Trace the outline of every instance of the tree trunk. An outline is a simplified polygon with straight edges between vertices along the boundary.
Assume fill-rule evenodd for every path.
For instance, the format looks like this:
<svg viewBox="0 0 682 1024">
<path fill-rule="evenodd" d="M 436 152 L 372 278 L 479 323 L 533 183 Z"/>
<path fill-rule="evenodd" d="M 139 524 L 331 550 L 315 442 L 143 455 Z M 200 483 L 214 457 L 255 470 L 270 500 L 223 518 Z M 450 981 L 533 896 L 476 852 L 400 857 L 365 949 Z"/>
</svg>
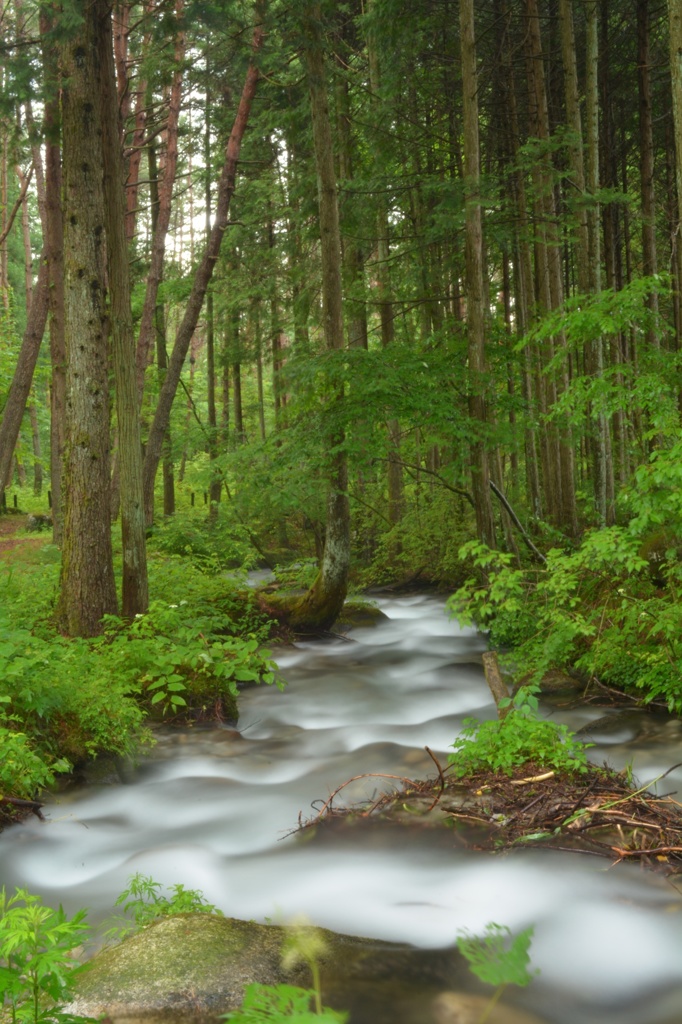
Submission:
<svg viewBox="0 0 682 1024">
<path fill-rule="evenodd" d="M 204 254 L 196 270 L 192 288 L 176 338 L 147 442 L 143 474 L 145 511 L 148 524 L 153 521 L 154 482 L 163 444 L 163 439 L 168 427 L 172 405 L 179 382 L 186 354 L 200 314 L 204 299 L 219 253 L 223 235 L 225 231 L 230 203 L 235 187 L 237 166 L 241 144 L 258 84 L 259 72 L 254 58 L 262 46 L 263 32 L 259 19 L 253 35 L 254 57 L 249 65 L 239 106 L 227 147 L 218 192 L 214 223 Z"/>
<path fill-rule="evenodd" d="M 185 51 L 185 32 L 179 29 L 175 43 L 175 70 L 169 96 L 168 117 L 164 134 L 165 142 L 165 151 L 163 163 L 163 175 L 158 185 L 158 205 L 155 230 L 152 241 L 151 259 L 147 277 L 145 296 L 138 337 L 136 359 L 138 398 L 141 405 L 144 386 L 144 379 L 154 338 L 154 318 L 158 291 L 163 272 L 166 239 L 170 222 L 173 189 L 176 175 L 178 154 L 178 130 L 182 88 L 183 63 Z M 183 10 L 183 0 L 176 0 L 175 13 L 181 19 Z"/>
<path fill-rule="evenodd" d="M 64 476 L 64 533 L 60 591 L 57 612 L 60 627 L 70 635 L 88 636 L 100 633 L 102 616 L 118 611 L 113 569 L 110 516 L 108 336 L 105 271 L 105 221 L 102 173 L 102 128 L 99 101 L 100 84 L 98 42 L 101 7 L 81 2 L 76 7 L 83 20 L 76 33 L 61 47 L 64 73 L 62 108 L 64 200 L 64 270 L 66 349 L 66 442 Z"/>
<path fill-rule="evenodd" d="M 26 328 L 0 425 L 0 502 L 5 488 L 9 485 L 14 451 L 18 440 L 21 424 L 32 383 L 35 367 L 47 320 L 49 294 L 48 271 L 45 250 L 40 256 L 40 268 L 28 316 Z"/>
<path fill-rule="evenodd" d="M 66 370 L 63 231 L 61 205 L 62 176 L 60 141 L 58 83 L 59 75 L 56 49 L 50 37 L 52 26 L 45 10 L 40 11 L 40 30 L 47 94 L 54 97 L 46 102 L 44 115 L 45 137 L 45 249 L 47 260 L 49 284 L 49 317 L 51 375 L 50 392 L 50 479 L 52 499 L 53 538 L 54 544 L 61 545 L 63 528 L 62 475 L 65 444 Z"/>
<path fill-rule="evenodd" d="M 315 158 L 317 173 L 322 279 L 323 327 L 327 350 L 342 349 L 344 344 L 344 326 L 342 292 L 342 262 L 337 193 L 325 71 L 320 6 L 313 4 L 306 9 L 303 20 L 304 38 L 304 59 L 310 98 Z M 289 620 L 295 628 L 327 629 L 331 626 L 342 609 L 347 591 L 350 562 L 350 518 L 347 462 L 342 431 L 337 428 L 328 432 L 327 447 L 333 453 L 329 460 L 326 532 L 322 562 L 318 575 L 308 593 L 295 604 Z"/>
<path fill-rule="evenodd" d="M 125 227 L 126 216 L 125 181 L 113 53 L 112 22 L 108 0 L 96 0 L 99 18 L 99 63 L 101 79 L 100 92 L 101 102 L 104 203 L 108 261 L 107 265 L 110 300 L 111 338 L 116 398 L 123 570 L 122 583 L 122 615 L 130 619 L 147 611 L 149 602 L 146 551 L 146 535 L 142 488 L 142 456 L 139 416 L 134 364 L 135 348 L 131 303 L 128 248 Z"/>
<path fill-rule="evenodd" d="M 638 79 L 639 87 L 640 167 L 641 210 L 642 216 L 642 272 L 644 276 L 657 274 L 656 215 L 654 180 L 654 150 L 649 37 L 649 0 L 637 0 Z M 655 348 L 660 348 L 659 333 L 652 324 L 647 331 L 646 337 L 648 344 Z M 654 315 L 658 310 L 658 295 L 653 290 L 648 297 L 647 304 Z"/>
<path fill-rule="evenodd" d="M 34 402 L 29 405 L 29 412 L 32 436 L 32 445 L 34 457 L 34 462 L 33 466 L 34 478 L 33 491 L 35 496 L 40 496 L 42 492 L 43 478 L 43 469 L 41 459 L 41 448 L 39 426 L 36 408 Z"/>
<path fill-rule="evenodd" d="M 486 290 L 484 286 L 482 224 L 480 189 L 480 170 L 478 88 L 476 60 L 473 0 L 460 0 L 460 28 L 463 99 L 463 138 L 465 181 L 465 246 L 469 388 L 469 413 L 473 422 L 474 437 L 471 443 L 472 488 L 475 508 L 477 533 L 480 540 L 491 547 L 495 545 L 495 531 L 490 492 L 488 459 L 484 438 L 486 415 L 484 391 L 485 357 L 485 322 Z"/>
</svg>

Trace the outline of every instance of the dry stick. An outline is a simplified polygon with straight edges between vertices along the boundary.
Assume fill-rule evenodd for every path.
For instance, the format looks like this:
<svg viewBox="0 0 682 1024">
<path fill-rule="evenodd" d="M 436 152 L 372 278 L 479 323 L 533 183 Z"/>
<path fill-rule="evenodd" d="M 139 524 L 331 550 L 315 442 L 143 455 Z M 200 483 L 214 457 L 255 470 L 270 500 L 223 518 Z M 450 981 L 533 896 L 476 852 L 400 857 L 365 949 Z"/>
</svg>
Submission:
<svg viewBox="0 0 682 1024">
<path fill-rule="evenodd" d="M 682 846 L 664 846 L 650 849 L 624 850 L 614 846 L 610 848 L 622 858 L 628 856 L 641 856 L 653 854 L 660 854 L 674 852 L 682 852 Z"/>
<path fill-rule="evenodd" d="M 496 651 L 488 651 L 482 654 L 482 660 L 485 678 L 495 702 L 499 718 L 503 719 L 510 709 L 509 706 L 500 708 L 500 702 L 503 700 L 509 701 L 509 693 L 500 671 L 498 657 Z"/>
<path fill-rule="evenodd" d="M 445 786 L 445 780 L 442 769 L 437 759 L 429 747 L 425 746 L 424 748 L 434 762 L 437 768 L 440 780 L 440 791 L 432 803 L 427 810 L 427 814 L 434 808 L 439 801 L 443 793 Z"/>
<path fill-rule="evenodd" d="M 411 780 L 407 778 L 391 774 L 381 773 L 365 773 L 351 778 L 335 789 L 324 804 L 313 821 L 319 820 L 326 811 L 331 809 L 331 805 L 336 795 L 344 788 L 354 781 L 364 778 L 373 777 L 378 777 L 395 779 L 414 787 L 415 783 Z"/>
</svg>

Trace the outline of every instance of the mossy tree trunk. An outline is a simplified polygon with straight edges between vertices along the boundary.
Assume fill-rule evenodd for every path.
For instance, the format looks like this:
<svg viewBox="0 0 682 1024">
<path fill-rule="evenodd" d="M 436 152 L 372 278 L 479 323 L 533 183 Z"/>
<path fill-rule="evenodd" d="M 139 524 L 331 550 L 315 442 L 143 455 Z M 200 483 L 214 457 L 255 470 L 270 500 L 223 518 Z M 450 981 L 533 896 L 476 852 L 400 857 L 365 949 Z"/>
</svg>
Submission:
<svg viewBox="0 0 682 1024">
<path fill-rule="evenodd" d="M 83 20 L 76 33 L 62 45 L 64 80 L 62 105 L 64 266 L 66 363 L 65 453 L 63 482 L 64 502 L 64 528 L 60 594 L 57 611 L 60 627 L 70 635 L 92 636 L 100 633 L 102 615 L 117 611 L 110 528 L 110 482 L 108 344 L 105 274 L 106 248 L 102 161 L 102 131 L 99 91 L 98 20 L 101 16 L 101 7 L 81 2 L 76 5 Z"/>
</svg>

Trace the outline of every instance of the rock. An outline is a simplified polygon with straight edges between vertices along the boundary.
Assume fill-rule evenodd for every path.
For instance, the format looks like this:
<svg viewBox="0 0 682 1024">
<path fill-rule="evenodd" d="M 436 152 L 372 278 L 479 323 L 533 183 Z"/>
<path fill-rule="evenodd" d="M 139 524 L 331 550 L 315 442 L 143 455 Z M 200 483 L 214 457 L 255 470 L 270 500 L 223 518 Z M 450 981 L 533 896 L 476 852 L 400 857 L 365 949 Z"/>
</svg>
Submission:
<svg viewBox="0 0 682 1024">
<path fill-rule="evenodd" d="M 47 529 L 52 529 L 53 524 L 51 515 L 47 514 L 28 514 L 26 522 L 26 530 L 32 532 L 40 532 Z"/>
<path fill-rule="evenodd" d="M 88 970 L 76 980 L 74 999 L 66 1009 L 73 1014 L 96 1017 L 104 1015 L 108 1024 L 216 1024 L 222 1015 L 241 1006 L 245 985 L 286 983 L 309 988 L 312 980 L 307 965 L 285 973 L 281 965 L 281 948 L 286 929 L 197 913 L 163 918 L 116 946 L 105 949 L 94 957 Z M 418 1000 L 426 987 L 431 993 L 454 983 L 455 961 L 452 950 L 418 950 L 389 943 L 349 937 L 318 929 L 328 950 L 320 959 L 322 986 L 326 1004 L 347 1009 L 354 989 L 365 984 L 372 986 L 385 981 L 404 986 Z M 420 1020 L 427 1017 L 425 998 Z"/>
<path fill-rule="evenodd" d="M 338 632 L 354 628 L 372 628 L 382 622 L 388 621 L 388 617 L 375 605 L 364 599 L 349 599 L 345 603 L 341 613 L 331 629 Z"/>
<path fill-rule="evenodd" d="M 254 982 L 273 984 L 284 982 L 308 986 L 309 980 L 302 970 L 285 975 L 280 965 L 282 929 L 205 914 L 182 914 L 161 919 L 116 946 L 105 949 L 94 958 L 89 969 L 78 979 L 75 998 L 68 1007 L 69 1013 L 95 1017 L 105 1015 L 112 1024 L 194 1024 L 199 1021 L 217 1021 L 221 1015 L 240 1006 L 245 985 Z"/>
<path fill-rule="evenodd" d="M 431 1009 L 434 1021 L 438 1024 L 478 1024 L 490 1002 L 488 998 L 467 993 L 451 992 L 444 992 L 433 1000 Z M 485 1019 L 487 1024 L 546 1024 L 540 1018 L 525 1011 L 516 1009 L 498 1002 Z"/>
</svg>

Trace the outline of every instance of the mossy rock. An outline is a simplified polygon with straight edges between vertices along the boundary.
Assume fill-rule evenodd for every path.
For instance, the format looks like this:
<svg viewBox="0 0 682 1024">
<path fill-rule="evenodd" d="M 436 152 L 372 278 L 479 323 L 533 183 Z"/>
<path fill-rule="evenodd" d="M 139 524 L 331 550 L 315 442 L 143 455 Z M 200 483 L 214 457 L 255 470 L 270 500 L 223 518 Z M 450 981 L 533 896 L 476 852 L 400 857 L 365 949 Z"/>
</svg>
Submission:
<svg viewBox="0 0 682 1024">
<path fill-rule="evenodd" d="M 389 621 L 388 617 L 377 607 L 373 603 L 363 599 L 357 598 L 346 601 L 340 615 L 334 625 L 334 629 L 363 628 L 373 627 L 384 621 Z"/>
<path fill-rule="evenodd" d="M 89 969 L 77 979 L 74 999 L 67 1009 L 74 1014 L 103 1018 L 110 1024 L 216 1024 L 222 1015 L 240 1007 L 246 985 L 287 983 L 310 988 L 310 973 L 306 965 L 285 972 L 280 963 L 285 928 L 196 913 L 163 918 L 114 947 L 103 950 L 93 958 Z M 328 1005 L 347 1008 L 351 991 L 357 986 L 383 979 L 406 986 L 425 1007 L 437 992 L 452 986 L 455 959 L 452 950 L 414 950 L 410 947 L 346 936 L 317 928 L 328 950 L 320 959 L 323 992 Z"/>
<path fill-rule="evenodd" d="M 95 1017 L 103 1015 L 114 1024 L 158 1023 L 191 1024 L 201 1021 L 217 1021 L 221 1015 L 241 1005 L 245 986 L 253 981 L 271 985 L 283 982 L 309 984 L 302 970 L 285 974 L 280 965 L 282 929 L 205 914 L 182 914 L 161 919 L 114 947 L 105 949 L 94 958 L 89 969 L 78 979 L 75 998 L 69 1007 L 71 1013 Z"/>
</svg>

